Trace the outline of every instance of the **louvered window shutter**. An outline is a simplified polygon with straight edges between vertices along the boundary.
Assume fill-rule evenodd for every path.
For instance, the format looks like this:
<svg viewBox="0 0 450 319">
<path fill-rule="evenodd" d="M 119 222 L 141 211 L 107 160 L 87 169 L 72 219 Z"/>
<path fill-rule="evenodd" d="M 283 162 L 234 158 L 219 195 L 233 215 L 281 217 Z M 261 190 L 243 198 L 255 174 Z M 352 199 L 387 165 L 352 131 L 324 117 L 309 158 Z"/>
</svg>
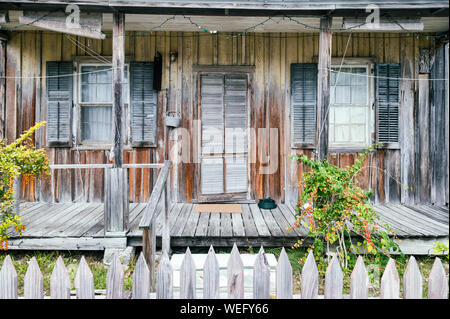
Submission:
<svg viewBox="0 0 450 319">
<path fill-rule="evenodd" d="M 295 64 L 291 64 L 291 113 L 292 141 L 293 145 L 306 144 L 313 144 L 315 140 L 316 110 L 317 104 L 317 63 L 297 63 Z"/>
<path fill-rule="evenodd" d="M 150 62 L 130 62 L 130 91 L 131 131 L 132 145 L 135 147 L 152 146 L 156 146 L 157 93 L 153 88 L 154 63 Z"/>
<path fill-rule="evenodd" d="M 401 73 L 400 64 L 396 63 L 379 63 L 376 65 L 377 103 L 377 141 L 384 143 L 399 143 L 399 85 Z"/>
<path fill-rule="evenodd" d="M 47 144 L 51 147 L 71 147 L 71 125 L 72 127 L 71 119 L 73 96 L 72 97 L 73 79 L 73 62 L 47 62 L 47 68 L 46 72 L 47 76 L 46 80 L 47 92 Z"/>
</svg>

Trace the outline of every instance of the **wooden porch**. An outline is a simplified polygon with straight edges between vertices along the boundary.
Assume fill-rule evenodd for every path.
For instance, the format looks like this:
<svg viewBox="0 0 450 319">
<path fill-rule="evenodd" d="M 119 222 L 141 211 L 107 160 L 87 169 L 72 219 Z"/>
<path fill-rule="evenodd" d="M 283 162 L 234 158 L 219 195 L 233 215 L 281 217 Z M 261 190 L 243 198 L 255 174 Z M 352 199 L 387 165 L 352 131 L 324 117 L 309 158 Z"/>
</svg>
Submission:
<svg viewBox="0 0 450 319">
<path fill-rule="evenodd" d="M 279 204 L 275 210 L 262 210 L 255 204 L 242 204 L 242 213 L 194 213 L 195 204 L 185 203 L 172 204 L 169 215 L 170 239 L 171 247 L 208 247 L 212 244 L 216 247 L 231 247 L 234 243 L 243 247 L 258 247 L 262 245 L 269 247 L 291 246 L 301 237 L 305 237 L 308 232 L 302 227 L 292 232 L 284 230 L 294 222 L 295 210 L 291 204 Z M 21 237 L 16 235 L 11 236 L 9 249 L 100 250 L 107 248 L 124 248 L 128 246 L 142 246 L 142 231 L 137 227 L 148 203 L 130 203 L 129 226 L 125 237 L 105 236 L 104 225 L 104 205 L 100 203 L 42 203 L 22 202 L 20 213 L 27 228 Z M 401 241 L 400 244 L 405 253 L 428 254 L 436 241 L 448 240 L 449 232 L 449 208 L 430 205 L 407 206 L 398 204 L 385 204 L 375 206 L 382 223 L 389 223 Z M 161 246 L 163 222 L 163 214 L 158 214 L 162 207 L 157 208 L 156 226 L 157 246 Z"/>
</svg>

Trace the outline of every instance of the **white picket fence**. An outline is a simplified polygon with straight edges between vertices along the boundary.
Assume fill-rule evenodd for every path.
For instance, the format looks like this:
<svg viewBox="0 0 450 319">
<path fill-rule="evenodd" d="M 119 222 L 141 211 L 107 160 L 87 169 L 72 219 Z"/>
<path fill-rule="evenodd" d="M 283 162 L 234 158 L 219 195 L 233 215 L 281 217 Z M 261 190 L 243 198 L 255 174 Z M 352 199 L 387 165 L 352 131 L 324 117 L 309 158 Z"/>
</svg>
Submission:
<svg viewBox="0 0 450 319">
<path fill-rule="evenodd" d="M 238 249 L 234 246 L 230 255 L 227 266 L 227 296 L 231 299 L 244 299 L 244 267 Z M 253 271 L 253 298 L 258 299 L 270 299 L 270 268 L 262 247 L 255 260 Z M 293 282 L 292 269 L 286 253 L 283 248 L 276 267 L 276 299 L 293 299 Z M 219 298 L 219 265 L 213 248 L 211 247 L 203 267 L 203 298 L 214 299 Z M 164 253 L 157 268 L 156 277 L 156 299 L 174 299 L 173 270 L 168 254 Z M 189 247 L 184 256 L 180 271 L 180 299 L 196 299 L 196 266 Z M 415 258 L 411 256 L 403 277 L 403 299 L 423 299 L 423 280 Z M 71 282 L 62 258 L 59 257 L 50 278 L 50 297 L 56 299 L 71 299 Z M 301 299 L 318 299 L 319 273 L 311 252 L 307 258 L 301 274 Z M 106 299 L 119 299 L 128 298 L 124 288 L 124 272 L 118 256 L 115 255 L 107 273 Z M 133 283 L 131 297 L 135 299 L 149 299 L 151 294 L 150 273 L 142 253 L 138 259 L 132 278 Z M 324 299 L 343 299 L 343 281 L 344 277 L 337 258 L 333 257 L 328 266 L 325 277 Z M 0 272 L 0 299 L 18 299 L 18 277 L 11 258 L 6 256 Z M 43 277 L 35 258 L 30 260 L 24 279 L 24 299 L 44 299 Z M 436 258 L 428 280 L 428 299 L 448 299 L 448 281 L 440 259 Z M 367 299 L 369 290 L 369 277 L 362 257 L 359 256 L 350 278 L 350 299 Z M 86 261 L 82 256 L 75 278 L 76 298 L 83 299 L 99 298 L 94 289 L 94 279 Z M 400 297 L 400 280 L 394 259 L 390 259 L 381 278 L 380 293 L 379 298 L 391 299 Z"/>
</svg>

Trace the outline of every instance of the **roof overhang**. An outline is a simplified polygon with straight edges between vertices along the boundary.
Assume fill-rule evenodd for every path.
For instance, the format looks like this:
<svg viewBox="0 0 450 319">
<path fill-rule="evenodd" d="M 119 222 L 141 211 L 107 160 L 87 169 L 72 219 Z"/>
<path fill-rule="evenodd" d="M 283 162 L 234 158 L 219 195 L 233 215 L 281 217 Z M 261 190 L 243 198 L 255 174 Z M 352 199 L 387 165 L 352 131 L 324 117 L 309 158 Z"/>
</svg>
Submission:
<svg viewBox="0 0 450 319">
<path fill-rule="evenodd" d="M 228 15 L 233 16 L 270 16 L 281 14 L 312 16 L 329 14 L 333 16 L 346 17 L 365 16 L 367 7 L 376 6 L 383 12 L 388 10 L 390 14 L 397 16 L 419 17 L 434 16 L 448 16 L 449 2 L 445 0 L 407 0 L 403 1 L 383 0 L 362 0 L 358 1 L 322 0 L 315 1 L 307 0 L 246 0 L 228 1 L 216 0 L 204 1 L 192 0 L 188 1 L 146 0 L 87 0 L 73 1 L 47 0 L 43 1 L 31 0 L 0 0 L 0 9 L 21 10 L 52 10 L 63 9 L 69 4 L 77 4 L 81 10 L 98 11 L 104 13 L 122 12 L 126 13 L 157 14 L 184 14 L 218 16 Z"/>
</svg>

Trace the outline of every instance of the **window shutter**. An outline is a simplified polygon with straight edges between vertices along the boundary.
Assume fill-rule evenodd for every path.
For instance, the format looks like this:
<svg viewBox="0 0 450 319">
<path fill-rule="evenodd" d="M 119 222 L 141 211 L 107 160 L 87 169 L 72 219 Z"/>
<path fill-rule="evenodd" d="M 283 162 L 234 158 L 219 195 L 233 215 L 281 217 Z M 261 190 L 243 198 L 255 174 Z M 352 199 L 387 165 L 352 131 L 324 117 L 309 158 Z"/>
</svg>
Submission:
<svg viewBox="0 0 450 319">
<path fill-rule="evenodd" d="M 399 80 L 401 73 L 400 64 L 396 63 L 378 63 L 376 66 L 377 101 L 377 141 L 384 143 L 399 143 Z"/>
<path fill-rule="evenodd" d="M 157 93 L 153 88 L 154 74 L 154 64 L 151 62 L 130 62 L 130 90 L 131 132 L 132 144 L 135 147 L 150 146 L 156 146 Z"/>
<path fill-rule="evenodd" d="M 317 104 L 317 63 L 298 63 L 296 64 L 291 64 L 291 114 L 292 142 L 294 145 L 300 143 L 309 144 L 313 144 L 315 140 L 316 110 Z"/>
<path fill-rule="evenodd" d="M 47 74 L 46 82 L 47 88 L 47 144 L 51 147 L 71 147 L 71 119 L 73 96 L 72 97 L 73 77 L 73 62 L 47 62 L 46 66 L 47 68 L 46 74 Z"/>
</svg>

